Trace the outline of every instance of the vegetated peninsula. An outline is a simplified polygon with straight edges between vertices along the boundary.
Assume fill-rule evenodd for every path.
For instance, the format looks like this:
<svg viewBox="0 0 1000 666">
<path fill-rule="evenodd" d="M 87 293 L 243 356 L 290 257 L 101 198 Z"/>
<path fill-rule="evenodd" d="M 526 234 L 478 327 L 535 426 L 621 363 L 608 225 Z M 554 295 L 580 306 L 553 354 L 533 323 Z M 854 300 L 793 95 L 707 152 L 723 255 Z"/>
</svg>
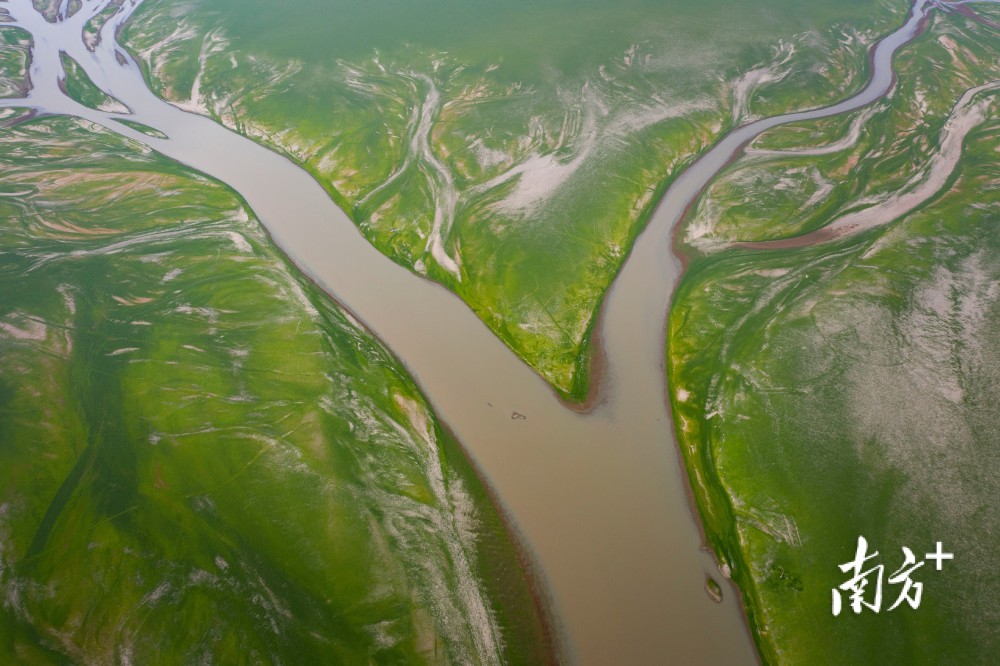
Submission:
<svg viewBox="0 0 1000 666">
<path fill-rule="evenodd" d="M 544 663 L 549 659 L 541 619 L 513 545 L 479 481 L 401 367 L 361 326 L 288 265 L 233 191 L 106 130 L 66 117 L 24 119 L 18 109 L 7 109 L 0 121 L 22 120 L 0 134 L 0 221 L 0 459 L 0 661 L 7 663 L 360 663 Z"/>
<path fill-rule="evenodd" d="M 998 527 L 1000 344 L 1000 249 L 996 228 L 1000 213 L 997 129 L 1000 125 L 1000 6 L 973 4 L 975 18 L 956 11 L 935 10 L 923 35 L 896 55 L 897 84 L 886 99 L 852 115 L 780 128 L 762 135 L 708 190 L 678 236 L 692 262 L 676 296 L 671 318 L 668 358 L 679 437 L 710 539 L 741 588 L 758 645 L 768 663 L 990 663 L 998 647 L 1000 580 L 989 564 L 1000 547 Z M 833 616 L 830 593 L 850 577 L 837 566 L 853 560 L 858 537 L 864 535 L 885 570 L 882 612 Z M 905 546 L 921 561 L 939 540 L 955 556 L 939 570 L 929 560 L 911 576 L 923 586 L 918 609 L 906 603 L 888 613 L 901 591 L 887 579 L 904 561 Z M 874 577 L 865 594 L 873 602 Z"/>
<path fill-rule="evenodd" d="M 122 36 L 144 64 L 152 88 L 184 108 L 198 111 L 288 154 L 311 171 L 378 248 L 398 262 L 445 284 L 461 296 L 504 341 L 565 395 L 579 400 L 587 393 L 588 341 L 602 297 L 669 180 L 727 128 L 760 114 L 821 104 L 860 84 L 867 45 L 906 15 L 905 4 L 777 1 L 763 4 L 718 0 L 709 3 L 663 2 L 375 2 L 200 2 L 146 0 Z"/>
</svg>

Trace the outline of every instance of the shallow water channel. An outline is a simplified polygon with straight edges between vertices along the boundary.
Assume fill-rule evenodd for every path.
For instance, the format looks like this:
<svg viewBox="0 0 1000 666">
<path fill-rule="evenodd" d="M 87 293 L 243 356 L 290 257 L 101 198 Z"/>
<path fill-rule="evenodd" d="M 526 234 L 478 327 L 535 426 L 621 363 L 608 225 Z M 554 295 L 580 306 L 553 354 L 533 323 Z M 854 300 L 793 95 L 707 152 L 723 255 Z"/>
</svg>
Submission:
<svg viewBox="0 0 1000 666">
<path fill-rule="evenodd" d="M 608 295 L 601 331 L 608 364 L 595 408 L 588 414 L 574 413 L 453 294 L 391 262 L 371 246 L 310 175 L 285 158 L 203 117 L 179 110 L 155 97 L 147 88 L 136 64 L 115 41 L 115 30 L 136 6 L 132 2 L 103 28 L 101 45 L 91 54 L 79 36 L 84 21 L 108 2 L 91 0 L 72 18 L 52 25 L 31 9 L 30 0 L 1 3 L 34 36 L 33 89 L 26 100 L 5 100 L 2 104 L 82 117 L 118 132 L 228 184 L 242 195 L 277 243 L 301 269 L 354 314 L 406 364 L 441 419 L 452 429 L 496 493 L 537 566 L 548 595 L 562 649 L 574 664 L 742 664 L 757 660 L 735 592 L 727 587 L 722 605 L 712 602 L 704 590 L 706 573 L 719 577 L 712 555 L 706 552 L 689 504 L 666 400 L 664 361 L 666 316 L 681 268 L 671 252 L 671 231 L 688 205 L 741 147 L 769 127 L 851 111 L 882 97 L 892 84 L 892 52 L 913 37 L 930 2 L 918 0 L 907 23 L 880 43 L 872 55 L 873 75 L 865 90 L 833 107 L 764 119 L 732 131 L 673 183 Z M 127 116 L 165 133 L 169 139 L 151 138 L 114 121 L 116 115 L 87 109 L 69 100 L 58 88 L 60 48 L 80 63 L 97 85 L 134 111 Z"/>
</svg>

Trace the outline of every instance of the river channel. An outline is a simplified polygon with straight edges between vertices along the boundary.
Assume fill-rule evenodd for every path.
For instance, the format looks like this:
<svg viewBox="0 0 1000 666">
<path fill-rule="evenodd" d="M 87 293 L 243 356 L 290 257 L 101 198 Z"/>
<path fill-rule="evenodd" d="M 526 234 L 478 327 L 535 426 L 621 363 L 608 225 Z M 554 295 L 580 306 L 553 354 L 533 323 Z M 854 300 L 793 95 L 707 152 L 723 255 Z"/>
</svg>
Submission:
<svg viewBox="0 0 1000 666">
<path fill-rule="evenodd" d="M 115 131 L 221 181 L 241 194 L 276 242 L 295 264 L 361 321 L 407 366 L 438 415 L 453 431 L 495 491 L 544 581 L 562 650 L 570 662 L 582 664 L 748 664 L 757 661 L 735 590 L 726 587 L 723 604 L 713 603 L 705 592 L 705 575 L 719 576 L 713 557 L 705 549 L 687 497 L 666 399 L 664 364 L 666 317 L 681 268 L 671 251 L 671 233 L 688 206 L 741 147 L 765 130 L 782 124 L 825 117 L 857 109 L 883 96 L 893 84 L 892 53 L 914 36 L 932 1 L 917 0 L 906 23 L 881 41 L 871 54 L 871 80 L 861 92 L 831 107 L 768 118 L 733 130 L 682 174 L 668 190 L 607 296 L 601 330 L 607 363 L 596 406 L 586 415 L 572 411 L 451 292 L 402 268 L 374 249 L 314 179 L 291 161 L 205 118 L 174 107 L 151 94 L 135 61 L 116 43 L 115 32 L 139 3 L 131 1 L 103 28 L 99 47 L 91 53 L 81 41 L 81 28 L 109 0 L 88 0 L 74 16 L 57 23 L 47 23 L 25 0 L 0 3 L 33 38 L 32 89 L 25 100 L 4 100 L 2 105 L 32 108 L 42 113 L 75 115 Z M 129 115 L 100 112 L 78 105 L 59 91 L 60 49 L 81 64 L 97 85 L 133 110 Z M 167 139 L 152 138 L 116 122 L 116 116 L 139 121 L 167 135 Z"/>
</svg>

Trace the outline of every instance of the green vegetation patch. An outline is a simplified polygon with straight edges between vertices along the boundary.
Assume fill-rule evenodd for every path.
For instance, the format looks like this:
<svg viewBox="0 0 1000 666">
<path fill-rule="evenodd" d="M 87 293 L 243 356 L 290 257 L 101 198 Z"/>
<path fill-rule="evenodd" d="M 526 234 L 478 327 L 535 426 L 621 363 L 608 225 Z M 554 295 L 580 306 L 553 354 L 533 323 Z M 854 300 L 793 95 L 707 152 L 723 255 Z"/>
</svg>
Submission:
<svg viewBox="0 0 1000 666">
<path fill-rule="evenodd" d="M 156 138 L 164 139 L 169 138 L 165 134 L 140 122 L 135 121 L 122 118 L 116 119 L 119 123 L 149 136 Z"/>
<path fill-rule="evenodd" d="M 758 646 L 767 664 L 988 663 L 997 650 L 999 577 L 989 564 L 998 547 L 1000 440 L 996 427 L 1000 392 L 1000 243 L 995 228 L 1000 217 L 999 108 L 995 101 L 985 120 L 966 137 L 962 159 L 939 193 L 899 220 L 837 242 L 800 249 L 747 250 L 699 245 L 709 253 L 695 258 L 683 280 L 671 311 L 668 363 L 678 435 L 707 532 L 724 569 L 740 587 Z M 995 34 L 955 16 L 937 16 L 927 34 L 898 56 L 899 84 L 891 100 L 871 117 L 857 144 L 834 155 L 789 157 L 773 164 L 756 156 L 737 163 L 712 187 L 687 232 L 705 222 L 704 207 L 715 206 L 719 236 L 753 240 L 792 234 L 828 222 L 837 212 L 875 203 L 907 185 L 939 149 L 938 139 L 953 105 L 965 90 L 998 79 Z M 859 535 L 880 555 L 863 568 L 884 565 L 881 612 L 854 613 L 846 591 L 840 616 L 833 616 L 833 592 L 851 577 L 838 566 L 853 561 Z M 839 175 L 829 201 L 797 212 L 776 193 L 752 184 L 798 168 Z M 918 608 L 899 600 L 903 585 L 888 582 L 904 562 L 904 546 L 923 564 L 911 577 L 923 586 Z M 782 138 L 808 132 L 825 143 L 836 125 L 825 123 L 784 130 Z M 955 556 L 938 571 L 925 557 L 939 543 Z M 873 604 L 876 574 L 870 576 L 864 599 Z M 740 198 L 734 173 L 748 185 Z M 844 131 L 856 118 L 845 118 L 837 128 Z"/>
<path fill-rule="evenodd" d="M 105 93 L 93 83 L 87 74 L 79 64 L 65 53 L 60 53 L 61 60 L 65 76 L 61 83 L 65 93 L 72 99 L 90 108 L 112 112 L 128 112 L 128 108 L 115 99 Z"/>
<path fill-rule="evenodd" d="M 23 123 L 3 134 L 0 251 L 0 593 L 0 661 L 15 663 L 540 663 L 549 659 L 540 618 L 515 550 L 481 485 L 397 361 L 347 315 L 289 267 L 232 191 L 103 130 L 61 117 Z"/>
<path fill-rule="evenodd" d="M 28 77 L 30 36 L 26 31 L 0 24 L 0 97 L 22 97 L 27 94 L 29 83 Z"/>
</svg>

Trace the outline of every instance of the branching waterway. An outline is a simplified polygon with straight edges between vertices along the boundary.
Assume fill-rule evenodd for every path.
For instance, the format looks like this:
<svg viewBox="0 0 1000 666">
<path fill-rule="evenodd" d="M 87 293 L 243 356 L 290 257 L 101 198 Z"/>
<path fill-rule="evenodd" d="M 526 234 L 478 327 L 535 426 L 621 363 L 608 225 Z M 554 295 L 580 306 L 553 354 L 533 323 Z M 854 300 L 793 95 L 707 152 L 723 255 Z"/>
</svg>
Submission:
<svg viewBox="0 0 1000 666">
<path fill-rule="evenodd" d="M 584 415 L 567 408 L 538 375 L 522 362 L 455 295 L 399 266 L 375 250 L 314 180 L 295 164 L 210 120 L 167 104 L 149 91 L 137 63 L 116 41 L 116 33 L 142 0 L 130 0 L 105 23 L 93 51 L 83 41 L 84 24 L 108 6 L 111 0 L 87 0 L 74 15 L 49 23 L 25 0 L 8 0 L 0 4 L 33 37 L 30 92 L 24 100 L 4 100 L 1 105 L 79 117 L 120 134 L 224 182 L 240 193 L 279 245 L 303 271 L 356 316 L 406 364 L 441 418 L 451 427 L 492 486 L 538 568 L 551 604 L 562 649 L 575 664 L 656 663 L 741 664 L 756 661 L 735 593 L 716 605 L 705 592 L 705 574 L 717 575 L 715 561 L 705 550 L 688 502 L 666 399 L 664 348 L 667 311 L 681 269 L 671 252 L 671 232 L 703 188 L 747 142 L 771 127 L 849 112 L 881 98 L 892 85 L 892 54 L 918 33 L 919 25 L 935 3 L 917 0 L 906 23 L 872 50 L 872 78 L 861 92 L 831 107 L 763 119 L 732 131 L 673 182 L 606 299 L 601 332 L 607 363 L 594 407 Z M 131 109 L 130 115 L 97 111 L 79 105 L 62 93 L 60 50 L 79 64 L 99 88 Z M 154 138 L 117 122 L 122 118 L 139 121 L 169 138 Z"/>
</svg>

